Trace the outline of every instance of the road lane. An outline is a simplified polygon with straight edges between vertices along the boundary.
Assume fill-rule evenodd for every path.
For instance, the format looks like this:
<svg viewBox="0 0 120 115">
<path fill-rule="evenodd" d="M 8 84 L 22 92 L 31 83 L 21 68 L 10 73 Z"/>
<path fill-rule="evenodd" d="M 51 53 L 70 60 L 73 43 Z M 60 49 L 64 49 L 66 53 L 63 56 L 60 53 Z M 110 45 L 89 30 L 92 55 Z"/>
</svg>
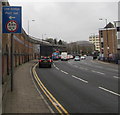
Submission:
<svg viewBox="0 0 120 115">
<path fill-rule="evenodd" d="M 74 72 L 72 71 L 72 74 L 69 73 L 69 72 L 67 72 L 68 74 L 63 73 L 66 72 L 65 69 L 63 68 L 63 66 L 68 69 L 69 67 L 68 64 L 66 62 L 64 63 L 64 62 L 62 63 L 63 64 L 63 66 L 62 65 L 60 65 L 61 64 L 61 62 L 57 62 L 55 63 L 56 65 L 56 66 L 50 69 L 47 68 L 40 68 L 40 69 L 38 68 L 36 70 L 39 77 L 39 76 L 43 83 L 53 95 L 67 109 L 68 112 L 70 112 L 70 113 L 98 113 L 98 112 L 105 112 L 105 113 L 107 112 L 110 113 L 117 112 L 118 110 L 117 108 L 118 108 L 118 97 L 114 95 L 111 94 L 100 89 L 99 88 L 93 85 L 91 85 L 88 83 L 88 84 L 85 83 L 79 80 L 74 78 L 74 77 L 71 77 L 71 75 L 75 74 L 77 72 L 75 71 Z M 61 72 L 62 69 L 64 72 Z M 56 69 L 56 67 L 60 69 Z M 60 67 L 57 66 L 60 65 Z M 61 69 L 60 67 L 62 67 Z"/>
<path fill-rule="evenodd" d="M 91 67 L 94 68 L 95 68 L 101 69 L 105 71 L 109 71 L 112 72 L 110 71 L 114 72 L 118 72 L 118 65 L 116 64 L 109 63 L 96 60 L 92 60 L 91 57 L 88 56 L 86 59 L 87 60 L 81 60 L 80 63 Z"/>
<path fill-rule="evenodd" d="M 56 67 L 58 67 L 58 68 L 63 70 L 72 75 L 73 75 L 74 72 L 74 75 L 79 77 L 87 81 L 92 85 L 95 85 L 97 87 L 102 86 L 107 88 L 115 92 L 118 92 L 118 79 L 117 79 L 112 76 L 111 77 L 111 73 L 107 74 L 106 75 L 106 71 L 104 71 L 105 74 L 99 72 L 99 70 L 97 70 L 97 71 L 92 68 L 91 69 L 93 70 L 87 69 L 89 70 L 85 70 L 84 68 L 86 68 L 81 65 L 78 65 L 78 62 L 73 62 L 72 65 L 68 63 L 69 62 L 55 62 Z M 77 65 L 76 68 L 74 65 L 73 67 L 73 63 Z M 82 70 L 81 67 L 83 68 Z M 98 72 L 100 73 L 97 73 Z"/>
<path fill-rule="evenodd" d="M 81 67 L 82 65 L 82 68 L 86 68 L 88 70 L 92 70 L 97 71 L 103 73 L 105 72 L 107 76 L 108 73 L 110 77 L 111 76 L 118 76 L 118 68 L 119 67 L 115 66 L 117 68 L 114 68 L 114 69 L 109 66 L 106 67 L 103 63 L 103 66 L 99 66 L 98 64 L 94 63 L 95 64 L 91 63 L 90 64 L 90 60 L 89 62 L 86 60 L 81 60 L 81 61 L 76 63 L 73 61 L 68 62 L 72 65 Z M 86 61 L 87 61 L 87 62 L 86 63 Z"/>
</svg>

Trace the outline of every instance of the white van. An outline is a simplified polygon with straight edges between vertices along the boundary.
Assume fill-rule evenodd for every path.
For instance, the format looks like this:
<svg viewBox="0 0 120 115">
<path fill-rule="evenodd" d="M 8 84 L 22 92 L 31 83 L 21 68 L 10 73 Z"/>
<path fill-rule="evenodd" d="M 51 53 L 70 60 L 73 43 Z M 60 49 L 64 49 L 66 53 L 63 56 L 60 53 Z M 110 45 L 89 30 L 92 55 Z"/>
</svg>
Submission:
<svg viewBox="0 0 120 115">
<path fill-rule="evenodd" d="M 68 57 L 67 52 L 62 52 L 61 55 L 61 61 L 67 61 L 68 59 Z"/>
</svg>

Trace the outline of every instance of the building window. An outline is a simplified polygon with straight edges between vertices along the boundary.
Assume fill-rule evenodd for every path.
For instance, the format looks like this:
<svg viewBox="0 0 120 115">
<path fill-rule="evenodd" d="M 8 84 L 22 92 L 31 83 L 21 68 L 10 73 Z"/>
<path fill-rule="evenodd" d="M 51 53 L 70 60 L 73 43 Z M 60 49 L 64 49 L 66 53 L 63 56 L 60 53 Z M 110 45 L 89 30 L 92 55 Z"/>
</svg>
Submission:
<svg viewBox="0 0 120 115">
<path fill-rule="evenodd" d="M 103 49 L 104 45 L 103 42 L 101 42 L 101 46 Z"/>
<path fill-rule="evenodd" d="M 103 31 L 101 29 L 100 33 L 100 37 L 103 38 Z"/>
</svg>

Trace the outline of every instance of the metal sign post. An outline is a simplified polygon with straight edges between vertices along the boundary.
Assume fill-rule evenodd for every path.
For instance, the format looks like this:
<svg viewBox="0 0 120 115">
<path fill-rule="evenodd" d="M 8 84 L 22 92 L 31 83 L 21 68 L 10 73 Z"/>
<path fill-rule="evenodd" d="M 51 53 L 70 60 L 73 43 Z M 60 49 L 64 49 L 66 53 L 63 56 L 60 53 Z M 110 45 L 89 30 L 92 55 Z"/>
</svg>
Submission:
<svg viewBox="0 0 120 115">
<path fill-rule="evenodd" d="M 0 2 L 0 115 L 2 114 L 2 28 L 1 30 L 2 26 L 2 2 Z"/>
<path fill-rule="evenodd" d="M 13 50 L 14 50 L 13 47 L 14 47 L 13 44 L 14 46 L 13 39 L 13 32 L 11 35 L 11 91 L 13 91 L 13 78 L 14 66 L 14 57 Z"/>
<path fill-rule="evenodd" d="M 21 15 L 21 7 L 15 6 L 4 6 L 6 7 L 2 7 L 2 32 L 5 33 L 11 33 L 11 91 L 13 91 L 13 80 L 14 66 L 14 45 L 13 41 L 14 43 L 13 33 L 21 33 L 22 31 L 22 29 L 21 18 L 22 20 Z"/>
</svg>

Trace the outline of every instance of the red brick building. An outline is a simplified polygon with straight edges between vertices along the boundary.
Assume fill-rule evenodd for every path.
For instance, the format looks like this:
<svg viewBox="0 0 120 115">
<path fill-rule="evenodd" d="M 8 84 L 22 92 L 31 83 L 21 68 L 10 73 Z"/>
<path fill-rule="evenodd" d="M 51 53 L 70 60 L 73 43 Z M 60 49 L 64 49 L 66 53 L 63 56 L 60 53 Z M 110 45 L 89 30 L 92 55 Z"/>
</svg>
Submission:
<svg viewBox="0 0 120 115">
<path fill-rule="evenodd" d="M 112 23 L 108 23 L 105 27 L 99 30 L 100 45 L 100 53 L 101 57 L 103 57 L 105 59 L 110 59 L 114 60 L 117 53 L 117 40 L 116 31 L 117 33 L 116 29 Z"/>
</svg>

